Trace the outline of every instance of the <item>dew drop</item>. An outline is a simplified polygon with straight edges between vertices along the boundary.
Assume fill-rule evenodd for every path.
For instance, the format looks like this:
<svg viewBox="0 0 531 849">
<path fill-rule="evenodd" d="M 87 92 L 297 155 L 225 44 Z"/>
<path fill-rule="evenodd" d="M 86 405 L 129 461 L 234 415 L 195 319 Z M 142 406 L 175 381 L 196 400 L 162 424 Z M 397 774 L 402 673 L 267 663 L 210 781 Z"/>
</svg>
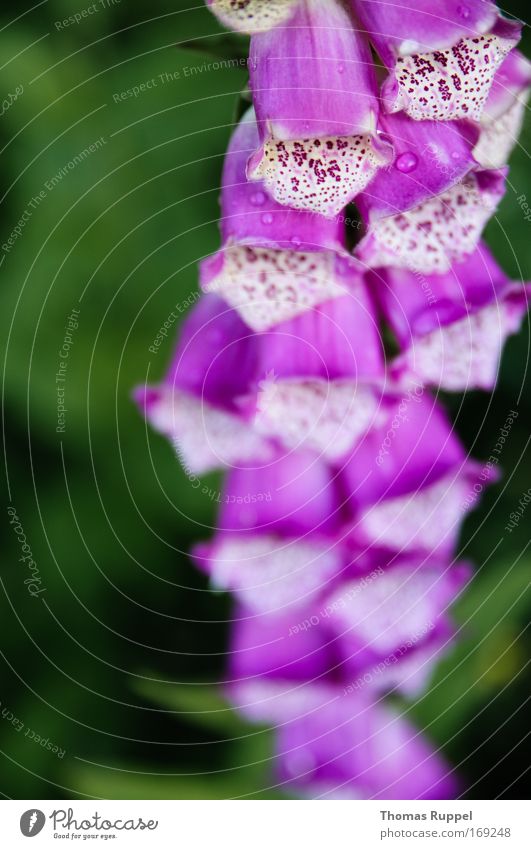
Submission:
<svg viewBox="0 0 531 849">
<path fill-rule="evenodd" d="M 341 62 L 338 66 L 338 72 L 341 74 L 343 74 L 345 70 L 345 65 L 342 63 Z"/>
<path fill-rule="evenodd" d="M 299 237 L 295 236 L 291 238 L 291 244 L 295 247 L 297 248 L 301 246 L 302 242 L 302 241 Z"/>
<path fill-rule="evenodd" d="M 273 221 L 273 215 L 270 213 L 264 213 L 261 217 L 261 219 L 262 223 L 267 225 L 272 223 Z"/>
<path fill-rule="evenodd" d="M 464 19 L 468 19 L 470 16 L 470 10 L 468 6 L 464 5 L 460 5 L 457 9 L 457 13 Z"/>
<path fill-rule="evenodd" d="M 408 173 L 416 169 L 418 162 L 418 158 L 416 154 L 409 152 L 400 155 L 395 162 L 395 166 L 400 172 L 404 173 Z"/>
<path fill-rule="evenodd" d="M 266 200 L 266 196 L 263 192 L 259 191 L 252 194 L 250 198 L 251 204 L 255 206 L 262 206 Z"/>
</svg>

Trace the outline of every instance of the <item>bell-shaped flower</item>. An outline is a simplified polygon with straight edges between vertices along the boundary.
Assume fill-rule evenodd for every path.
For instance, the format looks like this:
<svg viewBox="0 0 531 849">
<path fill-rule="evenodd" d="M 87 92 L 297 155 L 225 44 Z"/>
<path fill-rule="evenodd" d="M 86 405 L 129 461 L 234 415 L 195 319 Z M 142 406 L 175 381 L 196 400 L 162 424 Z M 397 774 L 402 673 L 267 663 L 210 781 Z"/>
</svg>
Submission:
<svg viewBox="0 0 531 849">
<path fill-rule="evenodd" d="M 286 449 L 310 448 L 329 462 L 336 462 L 349 453 L 356 442 L 375 423 L 383 420 L 380 406 L 384 382 L 383 348 L 375 315 L 361 276 L 356 271 L 350 278 L 350 293 L 322 304 L 262 334 L 259 341 L 259 371 L 262 376 L 255 393 L 248 400 L 245 414 L 252 417 L 256 432 L 269 439 L 278 439 Z"/>
<path fill-rule="evenodd" d="M 355 11 L 390 73 L 381 92 L 388 112 L 403 110 L 414 120 L 428 119 L 442 121 L 464 118 L 474 121 L 479 121 L 497 69 L 520 38 L 521 25 L 501 17 L 494 3 L 483 0 L 467 0 L 466 4 L 457 0 L 408 0 L 406 6 L 381 0 L 351 0 Z"/>
<path fill-rule="evenodd" d="M 464 564 L 453 566 L 430 559 L 424 560 L 403 556 L 363 576 L 351 580 L 345 579 L 321 605 L 328 615 L 326 621 L 336 638 L 334 644 L 343 662 L 342 676 L 350 681 L 349 692 L 363 690 L 382 692 L 396 688 L 410 696 L 423 690 L 443 649 L 447 649 L 452 642 L 453 628 L 448 610 L 470 576 L 470 568 Z"/>
<path fill-rule="evenodd" d="M 311 682 L 306 683 L 274 681 L 265 678 L 260 681 L 243 682 L 229 689 L 229 696 L 239 711 L 252 721 L 276 725 L 276 775 L 285 787 L 303 797 L 337 799 L 453 799 L 461 789 L 452 769 L 413 725 L 394 709 L 384 704 L 373 701 L 364 694 L 346 694 L 342 685 L 329 682 Z"/>
<path fill-rule="evenodd" d="M 505 191 L 506 169 L 472 172 L 440 194 L 425 200 L 407 211 L 382 216 L 382 205 L 379 197 L 372 197 L 367 193 L 364 198 L 363 214 L 368 231 L 356 248 L 355 254 L 363 263 L 372 268 L 395 266 L 423 273 L 443 273 L 449 270 L 454 262 L 461 262 L 476 249 L 484 228 L 496 209 Z"/>
<path fill-rule="evenodd" d="M 193 556 L 198 566 L 209 574 L 215 587 L 234 591 L 245 605 L 256 611 L 271 611 L 293 604 L 304 605 L 341 569 L 342 557 L 335 540 L 340 520 L 340 500 L 333 476 L 329 468 L 311 452 L 298 451 L 281 457 L 264 466 L 234 469 L 228 474 L 222 494 L 217 534 L 212 541 L 195 547 Z"/>
<path fill-rule="evenodd" d="M 256 339 L 235 311 L 213 294 L 201 299 L 185 322 L 169 369 L 162 382 L 155 386 L 139 386 L 133 396 L 153 428 L 170 438 L 188 474 L 198 475 L 218 467 L 256 460 L 264 461 L 273 456 L 273 448 L 243 420 L 241 408 L 237 404 L 237 398 L 250 392 L 256 370 Z"/>
<path fill-rule="evenodd" d="M 401 398 L 391 402 L 390 417 L 382 427 L 373 427 L 354 449 L 350 458 L 341 471 L 344 491 L 351 493 L 349 501 L 353 514 L 351 536 L 356 546 L 362 549 L 367 546 L 398 552 L 430 553 L 442 560 L 451 556 L 457 542 L 462 519 L 475 504 L 477 495 L 494 476 L 494 470 L 467 459 L 462 445 L 449 421 L 435 400 L 419 385 L 405 389 Z"/>
<path fill-rule="evenodd" d="M 517 332 L 529 304 L 530 286 L 512 283 L 493 257 L 486 245 L 482 245 L 463 262 L 454 264 L 446 274 L 424 276 L 403 268 L 388 268 L 370 273 L 369 282 L 379 301 L 383 315 L 395 334 L 402 352 L 394 362 L 393 373 L 397 379 L 406 383 L 410 380 L 452 391 L 463 391 L 476 388 L 491 390 L 496 382 L 503 345 L 509 335 Z"/>
<path fill-rule="evenodd" d="M 249 181 L 246 176 L 247 159 L 259 144 L 254 111 L 249 109 L 233 134 L 224 163 L 221 199 L 221 222 L 222 247 L 219 252 L 203 261 L 200 267 L 201 284 L 204 291 L 217 293 L 236 309 L 251 328 L 260 331 L 293 317 L 330 298 L 341 296 L 345 291 L 341 258 L 346 255 L 344 218 L 340 216 L 331 221 L 316 213 L 287 208 L 273 200 L 262 183 Z"/>
<path fill-rule="evenodd" d="M 377 137 L 378 102 L 376 78 L 369 46 L 343 4 L 337 0 L 301 0 L 294 15 L 287 24 L 251 38 L 250 77 L 260 136 L 260 145 L 249 161 L 248 174 L 252 180 L 263 180 L 268 191 L 279 203 L 333 217 L 366 186 L 378 168 L 389 159 L 389 150 Z"/>
</svg>

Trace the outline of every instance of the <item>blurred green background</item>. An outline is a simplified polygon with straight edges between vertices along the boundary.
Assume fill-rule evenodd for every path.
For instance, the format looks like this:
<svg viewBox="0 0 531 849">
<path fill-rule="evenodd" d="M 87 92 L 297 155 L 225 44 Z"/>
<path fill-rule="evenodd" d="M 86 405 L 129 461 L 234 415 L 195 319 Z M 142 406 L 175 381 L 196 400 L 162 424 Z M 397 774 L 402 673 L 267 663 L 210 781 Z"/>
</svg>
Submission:
<svg viewBox="0 0 531 849">
<path fill-rule="evenodd" d="M 166 441 L 147 430 L 129 399 L 133 385 L 161 377 L 171 352 L 172 334 L 154 356 L 148 349 L 169 314 L 197 291 L 197 261 L 217 247 L 217 200 L 222 159 L 246 77 L 245 68 L 217 67 L 216 59 L 245 56 L 246 40 L 224 35 L 200 2 L 177 0 L 98 0 L 78 23 L 63 26 L 64 19 L 91 6 L 81 0 L 49 0 L 36 6 L 4 1 L 0 15 L 1 95 L 4 100 L 0 125 L 1 243 L 25 220 L 0 267 L 0 323 L 6 344 L 3 374 L 3 416 L 5 497 L 0 602 L 1 794 L 15 798 L 179 798 L 272 797 L 270 732 L 246 726 L 222 706 L 209 682 L 222 676 L 230 600 L 208 590 L 206 579 L 193 569 L 184 553 L 213 524 L 216 505 L 189 484 Z M 478 458 L 488 456 L 511 409 L 519 411 L 501 458 L 505 474 L 465 525 L 462 544 L 479 571 L 455 612 L 463 628 L 460 646 L 441 666 L 430 692 L 411 707 L 411 715 L 459 768 L 474 798 L 520 797 L 524 792 L 526 718 L 529 597 L 528 515 L 510 535 L 504 529 L 523 492 L 531 486 L 527 446 L 531 420 L 528 325 L 507 346 L 497 392 L 447 398 L 457 428 Z M 488 232 L 488 241 L 514 279 L 531 279 L 531 227 L 515 198 L 527 192 L 529 128 L 513 156 L 508 192 Z M 73 309 L 80 310 L 65 370 L 65 432 L 57 433 L 57 375 L 67 320 Z M 15 508 L 46 591 L 33 598 L 24 582 L 29 573 L 6 511 Z M 526 3 L 507 3 L 508 12 L 525 17 Z M 145 85 L 136 97 L 126 92 Z"/>
</svg>

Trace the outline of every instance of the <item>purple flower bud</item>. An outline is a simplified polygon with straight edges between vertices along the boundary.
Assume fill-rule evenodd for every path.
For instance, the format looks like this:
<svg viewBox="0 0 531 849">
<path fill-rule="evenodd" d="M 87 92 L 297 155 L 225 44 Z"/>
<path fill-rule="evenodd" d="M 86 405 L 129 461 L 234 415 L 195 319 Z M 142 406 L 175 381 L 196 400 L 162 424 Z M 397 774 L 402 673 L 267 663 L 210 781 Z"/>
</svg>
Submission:
<svg viewBox="0 0 531 849">
<path fill-rule="evenodd" d="M 278 202 L 300 209 L 308 209 L 332 218 L 367 185 L 377 169 L 389 159 L 389 151 L 376 137 L 378 110 L 376 78 L 368 44 L 355 27 L 349 14 L 338 0 L 302 0 L 290 23 L 253 37 L 251 42 L 250 75 L 260 135 L 261 146 L 250 159 L 248 172 L 251 179 L 262 179 L 272 195 Z"/>
</svg>

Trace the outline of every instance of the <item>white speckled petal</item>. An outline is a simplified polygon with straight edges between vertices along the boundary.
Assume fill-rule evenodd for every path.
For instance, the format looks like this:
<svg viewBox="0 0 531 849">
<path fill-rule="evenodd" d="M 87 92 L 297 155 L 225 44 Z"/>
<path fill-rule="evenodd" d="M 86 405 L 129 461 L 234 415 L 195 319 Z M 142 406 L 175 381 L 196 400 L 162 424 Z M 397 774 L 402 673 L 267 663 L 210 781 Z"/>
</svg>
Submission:
<svg viewBox="0 0 531 849">
<path fill-rule="evenodd" d="M 161 391 L 160 398 L 150 404 L 147 410 L 147 417 L 154 428 L 170 438 L 179 457 L 186 471 L 195 474 L 202 474 L 224 466 L 238 465 L 248 461 L 268 461 L 272 455 L 272 447 L 245 422 L 232 413 L 216 408 L 194 396 L 177 390 Z"/>
<path fill-rule="evenodd" d="M 276 380 L 272 378 L 261 383 L 257 401 L 258 410 L 255 419 L 256 431 L 268 437 L 277 437 L 289 449 L 304 447 L 312 448 L 329 461 L 335 461 L 346 455 L 373 422 L 378 410 L 378 399 L 372 390 L 353 381 L 295 380 Z"/>
<path fill-rule="evenodd" d="M 451 268 L 452 263 L 462 260 L 475 250 L 487 222 L 495 210 L 503 192 L 498 184 L 482 189 L 475 175 L 470 174 L 460 183 L 438 196 L 429 199 L 409 211 L 377 220 L 369 226 L 368 233 L 357 248 L 358 257 L 373 267 L 399 266 L 428 273 L 443 273 Z"/>
<path fill-rule="evenodd" d="M 217 587 L 237 592 L 241 600 L 253 610 L 262 612 L 279 610 L 282 606 L 299 602 L 304 604 L 327 584 L 340 567 L 340 557 L 337 549 L 320 543 L 297 539 L 291 540 L 269 535 L 226 539 L 214 545 L 210 561 L 210 572 L 212 581 Z"/>
<path fill-rule="evenodd" d="M 301 0 L 210 0 L 209 5 L 211 10 L 224 25 L 239 32 L 253 34 L 266 31 L 288 20 Z"/>
<path fill-rule="evenodd" d="M 367 540 L 371 543 L 397 550 L 416 549 L 431 551 L 437 549 L 443 552 L 452 549 L 456 541 L 463 515 L 462 505 L 471 486 L 464 477 L 447 477 L 417 492 L 382 501 L 364 511 L 360 518 L 358 526 Z"/>
<path fill-rule="evenodd" d="M 495 73 L 514 44 L 513 40 L 491 33 L 472 38 L 465 38 L 449 49 L 427 53 L 398 57 L 393 76 L 385 84 L 383 93 L 388 111 L 394 112 L 403 109 L 414 121 L 427 119 L 444 121 L 466 118 L 476 121 L 480 119 Z"/>
<path fill-rule="evenodd" d="M 256 248 L 244 246 L 232 246 L 225 249 L 218 274 L 203 286 L 204 291 L 219 293 L 229 305 L 237 310 L 243 319 L 253 330 L 261 331 L 292 318 L 329 299 L 345 295 L 346 289 L 338 283 L 335 271 L 335 254 L 329 251 L 317 252 L 279 251 L 267 248 Z"/>
<path fill-rule="evenodd" d="M 485 124 L 481 131 L 479 139 L 473 151 L 473 155 L 479 164 L 486 168 L 499 168 L 506 164 L 513 149 L 517 142 L 522 126 L 526 110 L 527 97 L 518 98 L 499 118 Z"/>
<path fill-rule="evenodd" d="M 494 388 L 504 339 L 514 330 L 510 307 L 503 303 L 495 303 L 463 319 L 414 340 L 413 346 L 396 362 L 399 368 L 404 367 L 427 384 L 451 391 L 464 391 L 476 388 L 488 390 Z"/>
<path fill-rule="evenodd" d="M 386 152 L 377 148 L 370 134 L 345 137 L 308 139 L 293 141 L 281 141 L 273 139 L 265 142 L 262 154 L 252 158 L 249 170 L 249 179 L 263 180 L 267 189 L 277 202 L 298 209 L 310 210 L 330 218 L 339 213 L 358 193 L 364 189 L 379 168 L 389 160 Z"/>
</svg>

